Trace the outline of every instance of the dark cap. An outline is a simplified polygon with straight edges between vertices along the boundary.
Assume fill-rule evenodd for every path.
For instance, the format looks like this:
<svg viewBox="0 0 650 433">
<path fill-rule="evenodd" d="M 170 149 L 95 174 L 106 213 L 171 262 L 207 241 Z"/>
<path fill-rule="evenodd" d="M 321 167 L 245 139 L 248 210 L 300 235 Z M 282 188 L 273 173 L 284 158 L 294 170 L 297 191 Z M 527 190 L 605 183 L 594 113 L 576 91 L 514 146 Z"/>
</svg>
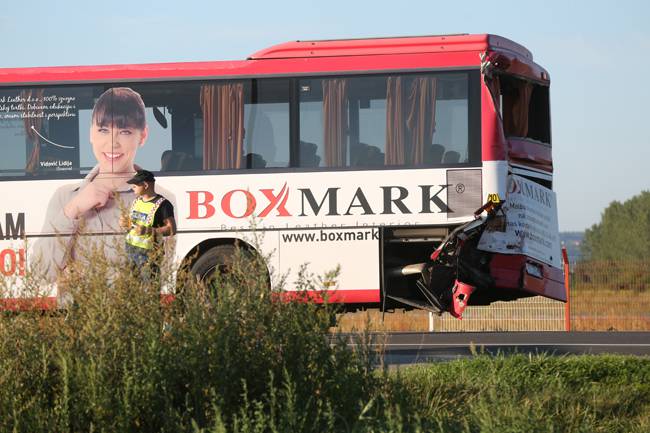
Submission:
<svg viewBox="0 0 650 433">
<path fill-rule="evenodd" d="M 138 170 L 134 176 L 126 182 L 129 184 L 140 184 L 144 182 L 154 182 L 155 178 L 153 174 L 149 171 L 145 170 Z"/>
</svg>

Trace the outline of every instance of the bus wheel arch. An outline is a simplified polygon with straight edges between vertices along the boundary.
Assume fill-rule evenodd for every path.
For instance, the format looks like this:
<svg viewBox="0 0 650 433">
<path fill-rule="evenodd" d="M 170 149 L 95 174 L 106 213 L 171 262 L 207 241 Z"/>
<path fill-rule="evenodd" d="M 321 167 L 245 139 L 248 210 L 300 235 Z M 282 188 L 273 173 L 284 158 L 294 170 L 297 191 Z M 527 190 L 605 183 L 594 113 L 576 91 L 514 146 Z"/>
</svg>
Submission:
<svg viewBox="0 0 650 433">
<path fill-rule="evenodd" d="M 244 260 L 255 260 L 260 259 L 261 255 L 257 249 L 247 242 L 237 238 L 213 238 L 205 240 L 198 244 L 187 253 L 183 261 L 185 267 L 193 276 L 198 277 L 201 281 L 207 278 L 217 270 L 221 272 L 227 272 L 229 266 L 233 265 L 238 249 Z M 267 280 L 270 282 L 270 273 L 267 266 L 266 271 Z"/>
</svg>

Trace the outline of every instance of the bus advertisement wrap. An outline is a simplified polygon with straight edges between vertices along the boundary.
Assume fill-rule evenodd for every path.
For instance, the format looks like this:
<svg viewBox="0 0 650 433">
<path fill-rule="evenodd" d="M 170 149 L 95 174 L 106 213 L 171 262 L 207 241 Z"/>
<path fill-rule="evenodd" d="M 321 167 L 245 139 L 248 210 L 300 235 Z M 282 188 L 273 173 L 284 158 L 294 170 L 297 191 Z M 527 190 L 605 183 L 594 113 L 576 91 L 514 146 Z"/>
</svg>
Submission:
<svg viewBox="0 0 650 433">
<path fill-rule="evenodd" d="M 339 264 L 354 263 L 359 264 L 361 259 L 354 253 L 359 247 L 373 252 L 363 257 L 364 266 L 373 270 L 374 275 L 342 274 L 341 283 L 350 282 L 353 287 L 376 287 L 378 271 L 376 260 L 379 243 L 378 227 L 456 224 L 472 218 L 472 211 L 480 205 L 480 184 L 471 179 L 480 177 L 480 170 L 458 170 L 422 169 L 393 171 L 393 179 L 387 179 L 383 171 L 366 171 L 363 182 L 343 171 L 319 173 L 319 184 L 313 183 L 313 173 L 284 173 L 282 183 L 278 183 L 277 175 L 268 173 L 220 175 L 157 177 L 157 189 L 174 204 L 178 230 L 175 242 L 175 261 L 181 261 L 207 233 L 213 238 L 252 237 L 254 231 L 264 232 L 263 252 L 278 255 L 276 265 L 293 273 L 307 260 L 315 272 L 326 272 Z M 63 269 L 74 245 L 74 235 L 82 226 L 62 216 L 63 205 L 70 195 L 89 182 L 90 173 L 85 180 L 64 179 L 24 182 L 4 182 L 9 190 L 21 190 L 20 194 L 8 194 L 1 209 L 7 216 L 0 222 L 3 277 L 21 277 L 36 263 L 50 284 L 56 281 L 58 269 Z M 107 258 L 115 256 L 114 245 L 122 241 L 124 234 L 114 220 L 129 205 L 128 193 L 123 191 L 111 197 L 102 208 L 102 215 L 97 210 L 84 220 L 84 232 L 104 245 Z M 463 184 L 458 173 L 467 173 L 469 181 Z M 353 254 L 348 258 L 343 258 L 340 251 L 349 250 Z M 321 254 L 308 260 L 317 246 Z M 24 197 L 38 197 L 46 200 L 24 200 Z"/>
<path fill-rule="evenodd" d="M 20 290 L 35 275 L 43 295 L 57 302 L 57 282 L 77 265 L 84 267 L 84 249 L 98 250 L 120 270 L 125 233 L 119 222 L 137 196 L 127 181 L 139 168 L 154 172 L 156 191 L 172 203 L 177 232 L 165 240 L 166 259 L 182 265 L 203 282 L 213 278 L 214 269 L 226 268 L 237 247 L 267 258 L 270 286 L 295 291 L 298 272 L 306 265 L 313 276 L 339 269 L 337 279 L 325 285 L 346 308 L 422 308 L 461 316 L 457 287 L 474 287 L 473 304 L 515 299 L 533 293 L 565 301 L 562 280 L 555 193 L 545 187 L 553 184 L 548 74 L 525 47 L 499 36 L 486 34 L 285 43 L 256 53 L 245 60 L 136 65 L 0 69 L 0 180 L 4 197 L 0 206 L 0 302 L 33 296 Z M 541 270 L 537 282 L 526 279 L 524 262 Z M 474 214 L 495 203 L 485 197 L 496 198 L 498 203 L 477 219 Z"/>
<path fill-rule="evenodd" d="M 556 268 L 562 268 L 556 200 L 555 193 L 539 184 L 516 175 L 510 175 L 508 181 L 508 191 L 506 202 L 502 208 L 506 216 L 505 232 L 494 229 L 486 229 L 479 242 L 478 248 L 485 251 L 506 254 L 523 254 L 541 261 Z"/>
<path fill-rule="evenodd" d="M 177 197 L 184 196 L 179 213 L 189 227 L 202 226 L 218 227 L 225 225 L 248 226 L 250 217 L 258 218 L 259 228 L 301 228 L 335 224 L 339 226 L 376 226 L 382 223 L 405 224 L 445 224 L 451 221 L 463 221 L 470 217 L 473 210 L 480 206 L 480 185 L 476 182 L 472 185 L 451 181 L 447 170 L 393 171 L 389 180 L 383 171 L 367 171 L 362 182 L 345 172 L 318 173 L 319 183 L 314 183 L 312 173 L 284 173 L 280 184 L 275 175 L 259 174 L 241 175 L 237 177 L 215 177 L 215 182 L 201 182 L 204 186 L 215 185 L 219 187 L 199 188 L 193 178 L 194 187 L 176 191 Z M 465 170 L 474 172 L 480 177 L 480 170 Z"/>
</svg>

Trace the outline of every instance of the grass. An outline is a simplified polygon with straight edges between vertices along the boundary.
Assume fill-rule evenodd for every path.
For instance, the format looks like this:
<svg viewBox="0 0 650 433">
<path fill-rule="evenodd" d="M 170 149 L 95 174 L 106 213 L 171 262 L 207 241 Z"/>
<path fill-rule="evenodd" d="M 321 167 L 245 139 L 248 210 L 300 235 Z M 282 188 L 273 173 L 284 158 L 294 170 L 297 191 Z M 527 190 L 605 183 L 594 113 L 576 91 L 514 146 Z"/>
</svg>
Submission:
<svg viewBox="0 0 650 433">
<path fill-rule="evenodd" d="M 565 304 L 560 302 L 538 297 L 506 302 L 498 302 L 488 306 L 471 306 L 466 309 L 463 316 L 463 320 L 459 320 L 448 314 L 440 316 L 434 314 L 432 320 L 433 330 L 437 332 L 514 331 L 561 331 L 565 329 L 564 317 L 565 309 Z M 406 331 L 429 332 L 430 320 L 428 312 L 420 310 L 397 310 L 393 313 L 382 314 L 379 310 L 373 309 L 340 315 L 338 330 L 348 332 L 354 329 L 366 329 L 377 332 L 393 332 Z"/>
<path fill-rule="evenodd" d="M 580 262 L 573 266 L 571 282 L 571 312 L 572 328 L 576 330 L 605 330 L 646 331 L 650 330 L 650 263 L 646 261 L 604 261 Z"/>
<path fill-rule="evenodd" d="M 572 291 L 571 314 L 572 327 L 576 330 L 591 331 L 615 330 L 622 331 L 650 331 L 650 291 L 637 292 L 626 290 L 596 289 L 578 287 Z"/>
<path fill-rule="evenodd" d="M 422 423 L 423 431 L 539 432 L 650 432 L 650 359 L 615 356 L 550 357 L 518 355 L 509 357 L 495 357 L 479 356 L 473 359 L 415 367 L 396 373 L 392 379 L 392 395 L 398 407 L 409 407 L 411 412 Z"/>
<path fill-rule="evenodd" d="M 160 304 L 160 281 L 144 282 L 121 263 L 109 263 L 103 255 L 89 250 L 82 269 L 70 269 L 62 283 L 75 302 L 65 311 L 46 315 L 35 311 L 0 316 L 0 432 L 477 432 L 481 431 L 644 432 L 650 430 L 650 359 L 609 356 L 593 357 L 504 356 L 490 357 L 479 355 L 471 359 L 392 370 L 376 368 L 377 360 L 368 343 L 355 353 L 340 339 L 329 340 L 332 307 L 314 305 L 306 298 L 299 302 L 279 302 L 267 285 L 265 261 L 236 260 L 229 276 L 219 276 L 207 286 L 180 272 L 176 279 L 183 291 L 171 305 Z M 314 288 L 317 282 L 302 271 L 299 285 L 304 289 Z"/>
<path fill-rule="evenodd" d="M 373 332 L 386 332 L 415 331 L 424 332 L 428 331 L 429 321 L 428 312 L 421 310 L 414 310 L 408 311 L 397 309 L 395 312 L 382 314 L 378 309 L 370 309 L 368 310 L 339 314 L 337 318 L 337 326 L 331 330 L 334 332 L 349 332 L 363 330 Z"/>
</svg>

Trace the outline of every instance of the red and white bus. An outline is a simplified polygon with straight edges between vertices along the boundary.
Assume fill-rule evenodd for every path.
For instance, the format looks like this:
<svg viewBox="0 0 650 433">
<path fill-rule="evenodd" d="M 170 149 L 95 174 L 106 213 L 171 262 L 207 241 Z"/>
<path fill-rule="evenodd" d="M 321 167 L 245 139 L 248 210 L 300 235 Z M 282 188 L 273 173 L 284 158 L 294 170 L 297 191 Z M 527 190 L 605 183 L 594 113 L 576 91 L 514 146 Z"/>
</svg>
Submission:
<svg viewBox="0 0 650 433">
<path fill-rule="evenodd" d="M 157 188 L 174 203 L 178 231 L 175 240 L 176 262 L 192 259 L 192 271 L 204 277 L 229 258 L 237 244 L 257 254 L 270 254 L 274 276 L 288 273 L 289 291 L 301 265 L 305 263 L 317 275 L 340 265 L 336 291 L 330 300 L 352 306 L 440 308 L 438 294 L 431 300 L 432 278 L 442 281 L 434 291 L 454 291 L 477 271 L 486 280 L 465 282 L 479 288 L 468 302 L 480 303 L 536 295 L 565 300 L 553 182 L 548 72 L 534 62 L 528 49 L 495 34 L 430 36 L 289 42 L 258 51 L 245 60 L 157 64 L 0 69 L 0 270 L 6 280 L 22 276 L 33 260 L 51 261 L 50 274 L 65 268 L 67 260 L 74 260 L 74 237 L 83 225 L 91 236 L 108 239 L 124 235 L 109 214 L 117 212 L 114 196 L 79 217 L 89 224 L 66 220 L 65 202 L 93 182 L 102 158 L 114 161 L 133 156 L 135 165 L 155 172 Z M 146 137 L 130 155 L 115 141 L 113 150 L 100 149 L 88 140 L 93 108 L 98 96 L 117 87 L 133 89 L 144 101 L 147 129 Z M 489 198 L 504 205 L 469 243 L 466 229 L 453 231 L 469 222 L 488 220 L 474 214 Z M 445 275 L 422 271 L 441 257 L 439 248 L 447 238 L 446 246 L 465 242 L 461 259 L 453 267 L 454 248 L 446 250 Z M 133 172 L 104 170 L 102 174 L 126 180 Z M 256 250 L 249 242 L 254 229 L 263 236 Z M 3 294 L 6 304 L 18 296 L 10 290 Z M 56 286 L 51 284 L 48 300 L 56 302 Z M 454 312 L 454 306 L 447 303 L 442 309 Z"/>
</svg>

